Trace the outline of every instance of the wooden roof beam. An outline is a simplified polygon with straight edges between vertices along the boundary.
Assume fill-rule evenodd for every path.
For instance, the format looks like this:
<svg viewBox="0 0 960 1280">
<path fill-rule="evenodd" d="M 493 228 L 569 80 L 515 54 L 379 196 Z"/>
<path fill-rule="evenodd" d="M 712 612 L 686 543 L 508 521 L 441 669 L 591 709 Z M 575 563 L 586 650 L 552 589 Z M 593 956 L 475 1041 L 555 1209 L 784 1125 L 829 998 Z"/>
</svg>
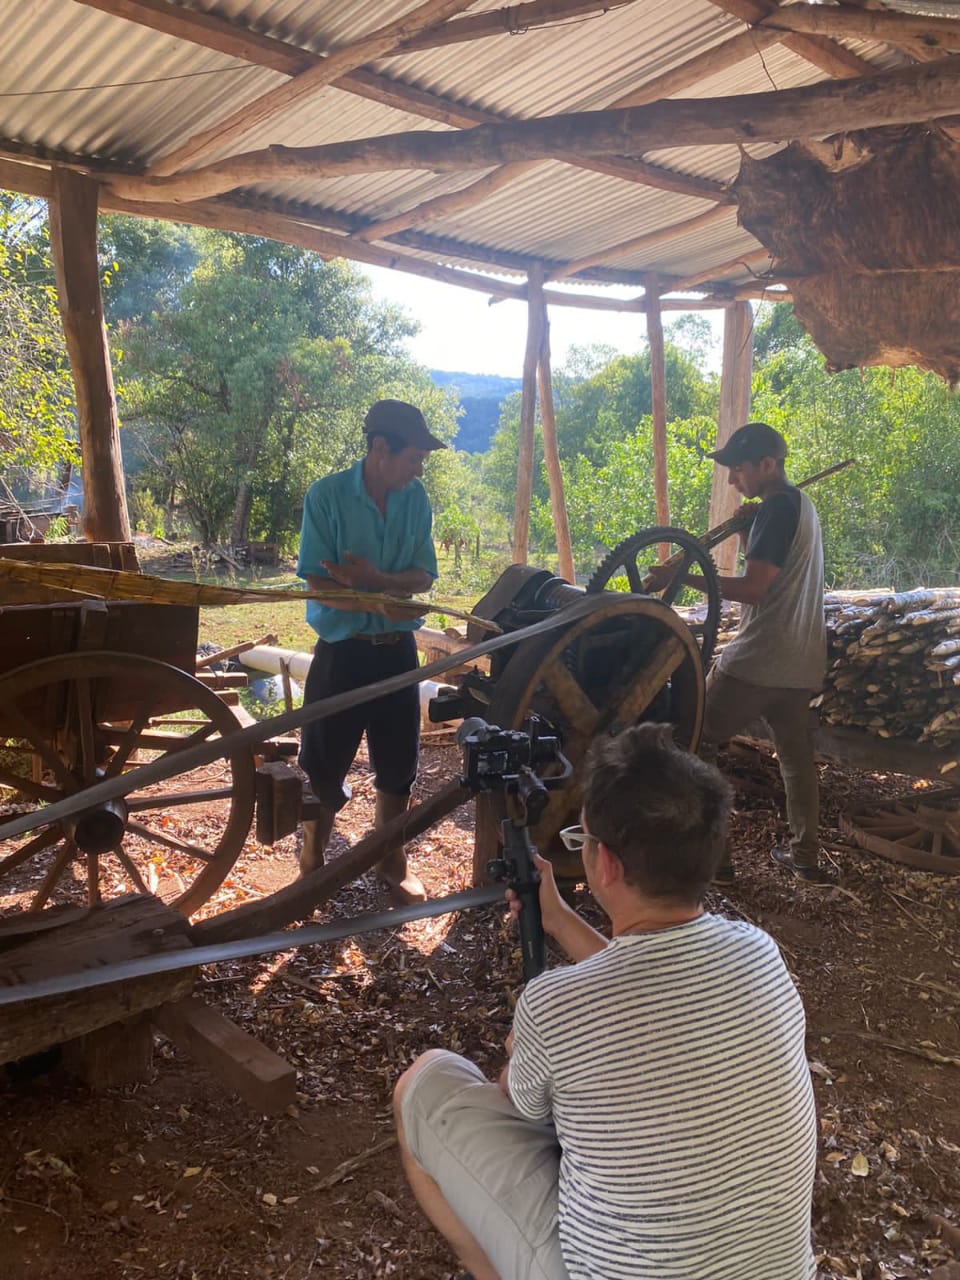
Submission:
<svg viewBox="0 0 960 1280">
<path fill-rule="evenodd" d="M 784 38 L 782 34 L 771 28 L 769 30 L 751 29 L 701 53 L 649 81 L 609 105 L 614 108 L 642 105 L 668 96 L 735 65 Z M 368 241 L 383 240 L 413 226 L 419 226 L 480 202 L 537 166 L 539 161 L 502 167 L 465 188 L 422 202 L 400 214 L 377 222 L 359 234 Z M 719 203 L 732 203 L 733 197 L 719 184 L 713 184 L 717 188 L 712 197 L 703 192 L 705 198 L 713 198 Z M 699 193 L 689 189 L 678 193 L 694 195 Z"/>
<path fill-rule="evenodd" d="M 149 172 L 157 176 L 168 175 L 196 163 L 214 151 L 225 147 L 333 82 L 345 73 L 390 52 L 402 41 L 468 7 L 474 0 L 425 0 L 415 10 L 325 57 L 323 62 L 296 75 L 287 83 L 267 92 L 189 140 L 157 162 Z"/>
<path fill-rule="evenodd" d="M 448 21 L 402 42 L 395 51 L 406 53 L 497 36 L 522 34 L 533 29 L 592 15 L 600 15 L 635 1 L 633 0 L 528 0 L 530 1 Z"/>
<path fill-rule="evenodd" d="M 716 206 L 686 220 L 636 237 L 631 240 L 607 247 L 589 256 L 554 269 L 546 278 L 551 281 L 571 277 L 584 270 L 622 256 L 651 249 L 718 222 L 724 218 L 736 217 L 734 211 L 726 206 Z"/>
<path fill-rule="evenodd" d="M 326 58 L 279 40 L 252 32 L 224 19 L 194 10 L 185 10 L 164 0 L 73 0 L 82 4 L 166 34 L 292 76 L 326 63 Z M 472 128 L 478 125 L 501 123 L 509 118 L 436 95 L 359 67 L 340 76 L 331 83 L 339 89 L 413 115 L 455 128 Z M 623 180 L 697 198 L 720 201 L 732 199 L 720 183 L 681 174 L 642 161 L 583 161 L 578 166 Z M 771 30 L 770 39 L 782 38 Z"/>
<path fill-rule="evenodd" d="M 670 292 L 681 292 L 694 289 L 702 285 L 714 282 L 737 269 L 751 269 L 755 266 L 772 263 L 772 257 L 768 249 L 762 248 L 739 256 L 726 262 L 701 271 L 681 279 L 671 281 L 669 287 Z"/>
<path fill-rule="evenodd" d="M 782 42 L 791 50 L 829 75 L 838 79 L 848 79 L 872 74 L 877 70 L 870 62 L 831 40 L 818 36 L 791 34 Z M 774 0 L 711 0 L 717 7 L 752 26 L 759 23 L 779 7 Z"/>
<path fill-rule="evenodd" d="M 947 58 L 935 63 L 910 67 L 842 83 L 825 82 L 779 91 L 722 98 L 673 100 L 620 110 L 575 113 L 449 133 L 415 131 L 309 148 L 274 148 L 242 155 L 172 178 L 128 177 L 112 179 L 116 193 L 130 199 L 187 201 L 204 198 L 253 183 L 326 178 L 345 174 L 418 169 L 441 172 L 478 170 L 516 161 L 574 158 L 578 156 L 640 154 L 656 149 L 825 137 L 837 132 L 931 120 L 955 115 L 960 109 L 960 59 Z"/>
<path fill-rule="evenodd" d="M 780 30 L 837 38 L 845 37 L 878 41 L 899 46 L 922 45 L 934 54 L 960 50 L 960 21 L 951 18 L 931 17 L 851 6 L 796 3 L 777 8 L 760 22 L 759 29 L 765 30 L 772 27 Z"/>
</svg>

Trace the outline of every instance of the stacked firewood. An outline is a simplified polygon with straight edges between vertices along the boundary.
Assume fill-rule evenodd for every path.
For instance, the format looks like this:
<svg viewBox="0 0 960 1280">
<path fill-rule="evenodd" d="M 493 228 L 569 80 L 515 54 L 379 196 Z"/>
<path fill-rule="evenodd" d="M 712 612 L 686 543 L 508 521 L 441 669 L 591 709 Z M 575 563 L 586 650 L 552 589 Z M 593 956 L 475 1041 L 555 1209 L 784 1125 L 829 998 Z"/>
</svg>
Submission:
<svg viewBox="0 0 960 1280">
<path fill-rule="evenodd" d="M 960 738 L 960 589 L 944 588 L 901 592 L 837 592 L 824 596 L 828 638 L 828 669 L 823 691 L 816 701 L 825 723 L 859 727 L 882 738 L 901 737 L 944 748 Z M 734 634 L 735 618 L 724 629 L 720 644 Z"/>
</svg>

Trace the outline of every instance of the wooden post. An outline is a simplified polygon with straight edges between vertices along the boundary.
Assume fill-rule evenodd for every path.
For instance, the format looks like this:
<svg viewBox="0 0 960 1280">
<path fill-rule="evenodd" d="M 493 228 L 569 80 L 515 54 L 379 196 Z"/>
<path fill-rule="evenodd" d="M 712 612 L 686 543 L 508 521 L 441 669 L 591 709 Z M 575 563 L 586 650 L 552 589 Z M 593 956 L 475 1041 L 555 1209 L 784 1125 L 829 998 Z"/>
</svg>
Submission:
<svg viewBox="0 0 960 1280">
<path fill-rule="evenodd" d="M 667 415 L 665 357 L 662 319 L 657 278 L 651 275 L 644 283 L 646 307 L 647 332 L 650 355 L 654 479 L 657 525 L 670 526 L 670 513 L 668 487 L 666 425 Z M 667 547 L 660 545 L 660 561 L 666 559 Z"/>
<path fill-rule="evenodd" d="M 720 402 L 716 448 L 721 447 L 735 430 L 746 423 L 749 416 L 753 359 L 753 311 L 748 301 L 733 303 L 725 310 Z M 708 528 L 714 528 L 732 516 L 740 501 L 737 493 L 729 483 L 727 469 L 717 465 L 713 474 Z M 728 575 L 734 573 L 739 541 L 732 536 L 717 547 L 712 554 L 720 572 Z"/>
<path fill-rule="evenodd" d="M 513 545 L 513 562 L 526 564 L 528 557 L 529 522 L 532 492 L 537 384 L 537 369 L 540 353 L 543 312 L 543 267 L 535 264 L 529 271 L 527 292 L 528 320 L 526 346 L 524 359 L 518 452 L 518 464 Z"/>
<path fill-rule="evenodd" d="M 558 446 L 555 411 L 552 390 L 548 312 L 541 287 L 539 291 L 541 306 L 541 342 L 537 373 L 545 461 L 548 477 L 553 521 L 557 540 L 559 575 L 571 584 L 575 583 L 575 573 Z"/>
<path fill-rule="evenodd" d="M 97 251 L 98 183 L 92 178 L 54 165 L 49 210 L 50 237 L 61 314 L 75 390 L 81 452 L 84 501 L 82 529 L 88 541 L 122 542 L 130 539 L 114 388 L 104 321 Z"/>
</svg>

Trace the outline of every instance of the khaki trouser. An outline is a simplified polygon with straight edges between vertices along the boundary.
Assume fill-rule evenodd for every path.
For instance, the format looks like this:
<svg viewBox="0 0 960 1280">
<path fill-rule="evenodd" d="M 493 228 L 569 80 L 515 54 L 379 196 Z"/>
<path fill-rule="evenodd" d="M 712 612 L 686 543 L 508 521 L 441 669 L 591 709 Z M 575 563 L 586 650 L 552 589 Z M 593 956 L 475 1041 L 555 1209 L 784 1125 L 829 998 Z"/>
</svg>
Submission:
<svg viewBox="0 0 960 1280">
<path fill-rule="evenodd" d="M 787 818 L 791 834 L 790 849 L 796 865 L 812 867 L 818 864 L 819 782 L 814 756 L 814 721 L 809 708 L 810 690 L 755 685 L 713 669 L 707 680 L 707 696 L 700 754 L 707 759 L 714 759 L 717 746 L 744 730 L 754 721 L 762 719 L 768 724 L 776 750 L 786 795 Z"/>
</svg>

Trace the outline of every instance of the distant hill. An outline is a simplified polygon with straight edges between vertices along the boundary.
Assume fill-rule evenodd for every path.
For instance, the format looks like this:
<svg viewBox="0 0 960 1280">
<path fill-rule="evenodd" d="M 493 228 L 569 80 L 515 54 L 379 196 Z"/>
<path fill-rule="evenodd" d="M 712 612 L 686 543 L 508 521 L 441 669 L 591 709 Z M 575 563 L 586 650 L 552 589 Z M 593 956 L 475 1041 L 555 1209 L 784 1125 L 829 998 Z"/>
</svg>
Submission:
<svg viewBox="0 0 960 1280">
<path fill-rule="evenodd" d="M 485 452 L 499 424 L 500 407 L 503 400 L 521 387 L 521 379 L 484 374 L 431 370 L 430 375 L 437 387 L 455 387 L 465 414 L 459 420 L 459 430 L 454 443 L 458 449 L 473 453 Z"/>
</svg>

